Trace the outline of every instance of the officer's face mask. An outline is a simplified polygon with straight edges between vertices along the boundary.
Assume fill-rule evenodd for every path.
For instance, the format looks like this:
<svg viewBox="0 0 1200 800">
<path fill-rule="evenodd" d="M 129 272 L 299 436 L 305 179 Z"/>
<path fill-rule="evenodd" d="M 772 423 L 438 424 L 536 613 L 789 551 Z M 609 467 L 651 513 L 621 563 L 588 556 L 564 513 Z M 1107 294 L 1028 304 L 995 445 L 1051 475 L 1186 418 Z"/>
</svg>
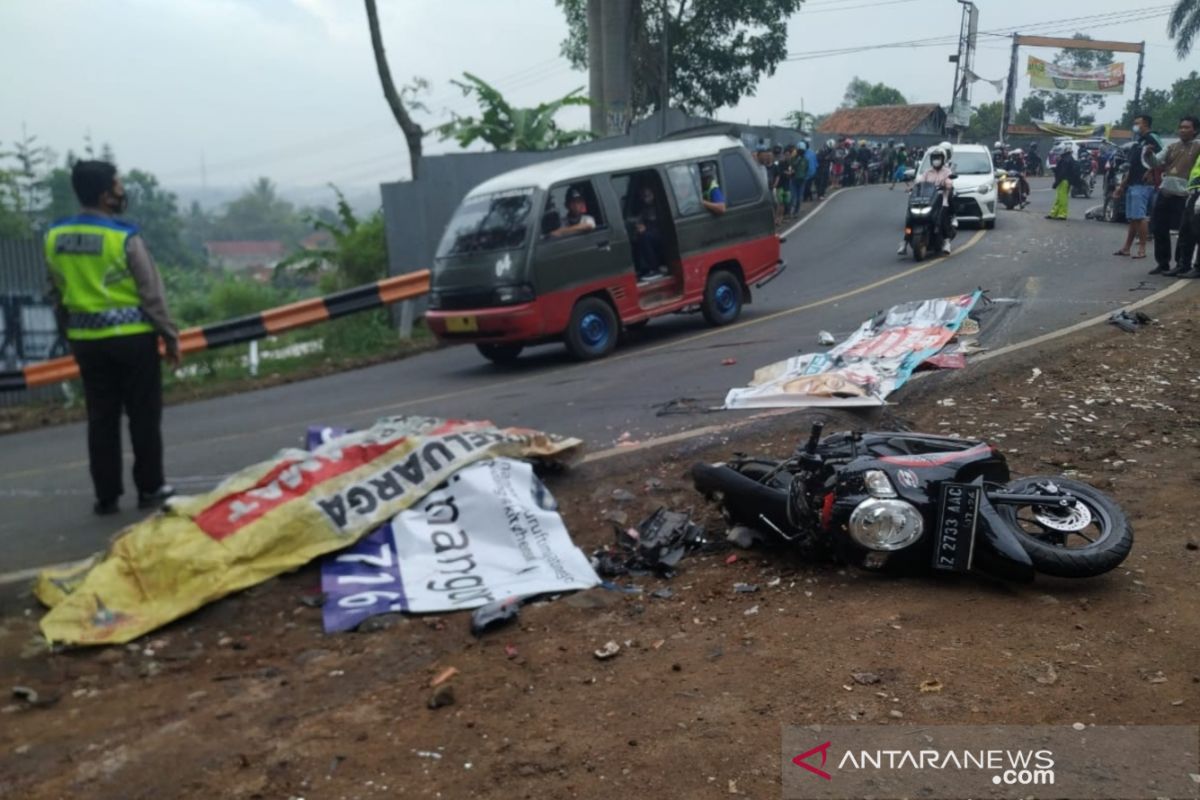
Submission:
<svg viewBox="0 0 1200 800">
<path fill-rule="evenodd" d="M 113 192 L 109 192 L 106 204 L 108 210 L 115 215 L 121 215 L 128 209 L 128 197 L 123 191 L 118 194 Z"/>
</svg>

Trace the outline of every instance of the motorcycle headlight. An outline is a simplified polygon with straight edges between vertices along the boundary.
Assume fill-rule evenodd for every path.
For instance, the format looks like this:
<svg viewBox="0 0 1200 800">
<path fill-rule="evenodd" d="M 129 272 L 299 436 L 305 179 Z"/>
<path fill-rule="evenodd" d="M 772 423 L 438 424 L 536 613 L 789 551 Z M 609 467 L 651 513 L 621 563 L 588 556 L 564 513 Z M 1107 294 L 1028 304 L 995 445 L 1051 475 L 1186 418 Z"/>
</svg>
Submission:
<svg viewBox="0 0 1200 800">
<path fill-rule="evenodd" d="M 876 498 L 895 498 L 897 494 L 891 482 L 886 473 L 880 470 L 867 470 L 864 474 L 864 483 L 870 495 Z"/>
<path fill-rule="evenodd" d="M 932 206 L 915 206 L 911 208 L 911 212 L 915 215 L 919 216 L 931 214 Z"/>
<path fill-rule="evenodd" d="M 894 499 L 882 499 L 872 497 L 859 504 L 852 513 L 849 522 L 849 530 L 852 537 L 858 544 L 870 550 L 885 551 L 900 550 L 914 543 L 923 534 L 923 519 L 915 507 L 905 501 Z"/>
</svg>

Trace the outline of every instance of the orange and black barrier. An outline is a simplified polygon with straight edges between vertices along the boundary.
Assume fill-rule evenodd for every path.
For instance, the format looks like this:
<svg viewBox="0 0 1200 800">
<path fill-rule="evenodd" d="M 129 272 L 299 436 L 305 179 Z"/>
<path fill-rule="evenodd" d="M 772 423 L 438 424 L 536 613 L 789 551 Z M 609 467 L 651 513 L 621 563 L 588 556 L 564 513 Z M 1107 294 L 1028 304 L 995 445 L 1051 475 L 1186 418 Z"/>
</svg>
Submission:
<svg viewBox="0 0 1200 800">
<path fill-rule="evenodd" d="M 421 270 L 321 297 L 301 301 L 236 319 L 185 330 L 180 334 L 181 353 L 185 354 L 243 343 L 424 295 L 429 291 L 429 270 Z M 67 356 L 42 362 L 32 363 L 18 370 L 0 372 L 0 391 L 18 391 L 79 378 L 78 367 L 73 357 Z"/>
</svg>

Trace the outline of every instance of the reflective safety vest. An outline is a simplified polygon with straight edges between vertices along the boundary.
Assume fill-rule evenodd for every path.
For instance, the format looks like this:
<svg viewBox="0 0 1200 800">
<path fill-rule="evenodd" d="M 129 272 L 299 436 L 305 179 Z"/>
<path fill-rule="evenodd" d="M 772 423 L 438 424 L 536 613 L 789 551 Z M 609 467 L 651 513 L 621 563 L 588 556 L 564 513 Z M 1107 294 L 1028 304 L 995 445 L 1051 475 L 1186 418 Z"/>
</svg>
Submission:
<svg viewBox="0 0 1200 800">
<path fill-rule="evenodd" d="M 715 190 L 720 188 L 716 180 L 714 179 L 710 186 L 706 189 L 703 190 L 703 199 L 708 202 L 712 202 L 712 195 Z"/>
<path fill-rule="evenodd" d="M 1191 190 L 1200 190 L 1200 157 L 1198 157 L 1196 162 L 1191 171 L 1189 178 L 1189 184 L 1188 188 Z"/>
<path fill-rule="evenodd" d="M 53 281 L 61 295 L 63 307 L 67 313 L 67 338 L 73 340 L 91 340 L 144 333 L 155 331 L 149 318 L 141 308 L 137 286 L 129 267 L 125 248 L 129 237 L 137 233 L 136 226 L 109 218 L 90 214 L 82 214 L 54 222 L 45 236 L 45 255 Z"/>
</svg>

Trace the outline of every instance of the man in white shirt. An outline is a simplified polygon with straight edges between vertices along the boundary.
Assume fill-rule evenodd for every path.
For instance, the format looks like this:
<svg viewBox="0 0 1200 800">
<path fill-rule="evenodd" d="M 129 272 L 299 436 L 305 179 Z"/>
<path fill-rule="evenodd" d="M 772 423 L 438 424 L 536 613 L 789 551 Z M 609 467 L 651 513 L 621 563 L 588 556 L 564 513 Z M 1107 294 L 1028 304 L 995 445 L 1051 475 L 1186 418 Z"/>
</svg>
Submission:
<svg viewBox="0 0 1200 800">
<path fill-rule="evenodd" d="M 594 218 L 588 212 L 586 200 L 578 189 L 572 187 L 568 192 L 566 201 L 568 213 L 563 226 L 553 231 L 549 235 L 554 238 L 559 238 L 587 232 L 594 230 L 597 226 Z"/>
</svg>

